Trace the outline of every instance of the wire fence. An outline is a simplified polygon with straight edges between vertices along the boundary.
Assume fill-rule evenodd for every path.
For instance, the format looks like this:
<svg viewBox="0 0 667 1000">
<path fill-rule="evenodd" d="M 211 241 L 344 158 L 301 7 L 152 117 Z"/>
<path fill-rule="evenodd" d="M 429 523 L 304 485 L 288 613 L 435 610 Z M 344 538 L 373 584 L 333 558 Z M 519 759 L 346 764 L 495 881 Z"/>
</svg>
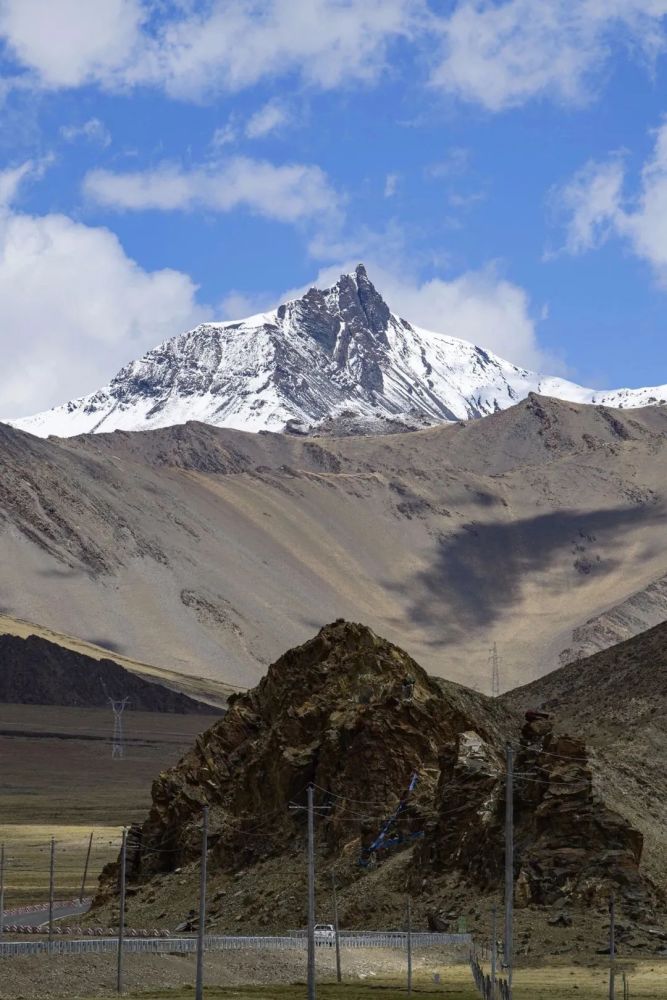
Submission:
<svg viewBox="0 0 667 1000">
<path fill-rule="evenodd" d="M 51 941 L 0 941 L 0 957 L 10 957 L 50 953 L 55 954 L 81 954 L 117 952 L 119 939 L 113 937 L 74 940 L 62 938 Z M 306 950 L 307 937 L 301 933 L 283 936 L 228 936 L 208 935 L 203 939 L 206 951 L 249 950 Z M 197 937 L 153 938 L 126 938 L 123 942 L 123 951 L 129 953 L 195 953 L 197 948 Z M 340 936 L 341 947 L 355 949 L 368 948 L 407 949 L 407 934 L 403 932 L 368 932 L 364 933 L 342 932 Z M 470 934 L 417 933 L 412 935 L 412 948 L 453 947 L 470 948 L 472 941 Z M 318 948 L 331 948 L 334 944 L 328 940 L 315 941 Z"/>
<path fill-rule="evenodd" d="M 506 979 L 496 976 L 494 981 L 490 975 L 485 974 L 477 956 L 471 952 L 470 961 L 470 967 L 475 985 L 483 1000 L 510 1000 L 511 995 L 509 983 Z"/>
</svg>

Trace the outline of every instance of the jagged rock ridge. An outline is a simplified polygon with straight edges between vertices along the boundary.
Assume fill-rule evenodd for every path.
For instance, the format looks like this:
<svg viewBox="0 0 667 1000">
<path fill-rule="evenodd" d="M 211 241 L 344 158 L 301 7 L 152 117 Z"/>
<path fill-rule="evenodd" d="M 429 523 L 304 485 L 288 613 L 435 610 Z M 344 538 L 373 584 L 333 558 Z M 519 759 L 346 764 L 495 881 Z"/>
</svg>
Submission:
<svg viewBox="0 0 667 1000">
<path fill-rule="evenodd" d="M 328 290 L 312 288 L 300 298 L 280 305 L 277 309 L 239 322 L 207 323 L 165 342 L 122 369 L 109 384 L 95 392 L 48 411 L 9 422 L 34 434 L 66 436 L 119 429 L 137 431 L 195 420 L 249 431 L 317 428 L 335 422 L 339 432 L 345 432 L 345 420 L 362 421 L 368 431 L 391 430 L 396 421 L 410 428 L 446 421 L 479 417 L 507 408 L 533 391 L 575 401 L 634 407 L 667 401 L 667 388 L 595 392 L 559 378 L 546 378 L 513 364 L 463 339 L 424 330 L 393 314 L 368 277 L 362 264 L 352 274 L 345 274 Z"/>
<path fill-rule="evenodd" d="M 519 904 L 538 906 L 600 905 L 613 887 L 630 912 L 645 918 L 654 904 L 653 886 L 640 873 L 642 835 L 594 794 L 584 741 L 552 734 L 552 723 L 525 726 L 519 737 L 519 721 L 497 701 L 426 674 L 407 654 L 361 625 L 339 621 L 322 629 L 314 639 L 280 657 L 254 691 L 233 698 L 227 716 L 200 737 L 188 756 L 154 782 L 152 807 L 145 824 L 132 830 L 130 859 L 133 905 L 166 905 L 175 875 L 195 893 L 203 804 L 210 805 L 211 848 L 208 860 L 212 877 L 251 877 L 255 870 L 263 886 L 235 919 L 245 928 L 299 926 L 304 901 L 285 892 L 267 893 L 266 873 L 273 860 L 288 867 L 304 842 L 304 811 L 290 811 L 290 803 L 303 804 L 306 784 L 315 784 L 318 804 L 318 866 L 321 873 L 335 867 L 350 900 L 344 915 L 348 926 L 379 918 L 367 896 L 373 885 L 396 877 L 395 860 L 404 860 L 401 877 L 414 895 L 417 906 L 439 920 L 436 901 L 457 881 L 467 899 L 496 890 L 502 884 L 504 787 L 503 756 L 506 739 L 521 738 L 515 807 L 517 816 L 516 891 Z M 117 872 L 106 870 L 97 906 L 104 907 L 116 894 Z M 377 833 L 403 798 L 404 806 L 391 825 L 388 848 L 377 847 Z M 413 774 L 419 778 L 413 793 L 406 795 Z M 227 908 L 222 918 L 229 925 L 233 917 Z"/>
</svg>

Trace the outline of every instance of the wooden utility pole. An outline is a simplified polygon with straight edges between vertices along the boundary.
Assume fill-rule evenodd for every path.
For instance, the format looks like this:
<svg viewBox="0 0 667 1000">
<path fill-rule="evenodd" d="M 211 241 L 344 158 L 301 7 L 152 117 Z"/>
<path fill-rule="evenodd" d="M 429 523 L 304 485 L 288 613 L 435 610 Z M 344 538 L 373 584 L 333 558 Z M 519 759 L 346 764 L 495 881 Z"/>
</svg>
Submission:
<svg viewBox="0 0 667 1000">
<path fill-rule="evenodd" d="M 339 925 L 338 910 L 336 881 L 335 872 L 332 870 L 332 881 L 333 903 L 335 938 L 336 960 L 336 974 L 338 983 L 342 982 L 339 931 Z"/>
<path fill-rule="evenodd" d="M 126 874 L 127 834 L 127 828 L 123 828 L 120 867 L 119 919 L 118 936 L 117 973 L 117 992 L 122 995 L 123 989 L 123 951 L 125 916 Z"/>
<path fill-rule="evenodd" d="M 609 1000 L 615 1000 L 615 896 L 612 894 L 609 907 L 610 918 L 609 941 L 609 953 L 610 957 L 609 978 Z"/>
<path fill-rule="evenodd" d="M 508 1000 L 512 1000 L 513 968 L 513 903 L 514 881 L 514 865 L 513 794 L 514 751 L 508 743 L 506 751 L 506 817 L 505 840 L 505 922 L 504 945 L 504 962 L 507 969 L 508 988 Z"/>
<path fill-rule="evenodd" d="M 207 851 L 208 847 L 208 818 L 209 808 L 206 804 L 203 809 L 200 872 L 199 921 L 198 927 L 197 944 L 196 979 L 195 1000 L 203 1000 L 203 979 L 206 912 Z"/>
<path fill-rule="evenodd" d="M 93 838 L 93 832 L 91 831 L 89 839 L 81 886 L 79 899 L 81 903 L 84 897 L 87 878 Z"/>
<path fill-rule="evenodd" d="M 54 885 L 55 863 L 55 839 L 51 837 L 50 854 L 50 867 L 49 890 L 49 911 L 48 934 L 48 950 L 51 954 L 53 945 L 53 926 L 54 904 Z"/>
<path fill-rule="evenodd" d="M 492 1000 L 496 1000 L 497 968 L 497 912 L 495 904 L 492 910 L 492 927 L 491 950 L 490 956 L 491 964 L 491 974 L 492 992 L 491 994 Z"/>
<path fill-rule="evenodd" d="M 0 941 L 3 937 L 4 933 L 4 895 L 5 873 L 5 847 L 4 843 L 0 847 Z"/>
<path fill-rule="evenodd" d="M 406 937 L 407 955 L 407 991 L 408 995 L 412 995 L 412 937 L 411 914 L 411 900 L 408 895 L 407 902 L 407 933 Z"/>
<path fill-rule="evenodd" d="M 309 783 L 307 791 L 308 813 L 308 913 L 307 936 L 307 1000 L 316 1000 L 315 961 L 315 867 L 314 844 L 314 786 Z"/>
</svg>

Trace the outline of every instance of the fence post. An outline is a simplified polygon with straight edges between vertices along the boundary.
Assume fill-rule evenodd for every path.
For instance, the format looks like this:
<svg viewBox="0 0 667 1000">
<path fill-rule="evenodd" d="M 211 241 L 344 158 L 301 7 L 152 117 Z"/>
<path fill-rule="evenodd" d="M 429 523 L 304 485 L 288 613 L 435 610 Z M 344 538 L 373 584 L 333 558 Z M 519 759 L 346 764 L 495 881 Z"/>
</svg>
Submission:
<svg viewBox="0 0 667 1000">
<path fill-rule="evenodd" d="M 55 859 L 55 840 L 52 836 L 50 850 L 50 866 L 49 889 L 49 910 L 48 933 L 48 948 L 50 954 L 52 952 L 53 942 L 53 922 L 54 900 L 54 881 Z"/>
<path fill-rule="evenodd" d="M 123 955 L 124 933 L 125 909 L 126 867 L 127 828 L 123 828 L 120 867 L 119 922 L 118 935 L 117 976 L 117 992 L 122 995 L 123 989 Z"/>
</svg>

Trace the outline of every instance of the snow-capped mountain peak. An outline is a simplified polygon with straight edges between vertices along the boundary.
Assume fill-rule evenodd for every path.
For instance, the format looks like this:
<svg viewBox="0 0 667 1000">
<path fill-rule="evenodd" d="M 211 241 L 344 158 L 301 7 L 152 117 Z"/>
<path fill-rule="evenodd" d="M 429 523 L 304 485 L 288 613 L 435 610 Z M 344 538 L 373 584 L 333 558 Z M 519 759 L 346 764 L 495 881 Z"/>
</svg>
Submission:
<svg viewBox="0 0 667 1000">
<path fill-rule="evenodd" d="M 466 341 L 416 327 L 392 313 L 361 265 L 327 289 L 310 288 L 303 296 L 240 322 L 206 323 L 161 344 L 124 368 L 107 385 L 91 394 L 31 417 L 8 421 L 15 426 L 41 436 L 68 436 L 89 432 L 148 429 L 194 420 L 251 431 L 284 429 L 287 425 L 308 428 L 345 413 L 371 425 L 385 419 L 401 421 L 409 426 L 482 416 L 513 404 L 533 391 L 581 402 L 598 402 L 613 406 L 637 406 L 667 400 L 667 387 L 599 393 L 560 379 L 542 378 Z"/>
</svg>

